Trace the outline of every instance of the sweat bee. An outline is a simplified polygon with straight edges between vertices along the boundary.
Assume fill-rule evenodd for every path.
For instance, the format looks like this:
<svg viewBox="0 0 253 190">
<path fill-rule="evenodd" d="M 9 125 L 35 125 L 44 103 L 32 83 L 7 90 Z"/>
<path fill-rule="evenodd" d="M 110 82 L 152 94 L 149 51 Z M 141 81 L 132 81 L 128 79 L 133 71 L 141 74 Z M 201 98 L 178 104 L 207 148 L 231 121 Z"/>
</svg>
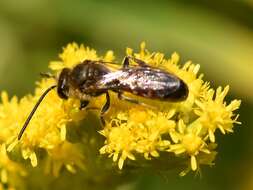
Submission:
<svg viewBox="0 0 253 190">
<path fill-rule="evenodd" d="M 119 99 L 138 104 L 142 104 L 137 100 L 133 99 L 124 95 L 124 92 L 128 92 L 138 96 L 165 101 L 170 101 L 174 102 L 183 101 L 188 97 L 188 87 L 185 82 L 175 75 L 158 68 L 150 66 L 143 61 L 134 57 L 128 56 L 124 58 L 124 59 L 122 68 L 115 71 L 106 66 L 106 62 L 100 61 L 85 60 L 81 63 L 76 65 L 73 69 L 63 68 L 57 80 L 57 84 L 48 88 L 41 96 L 26 120 L 17 138 L 20 140 L 33 115 L 44 98 L 52 89 L 57 88 L 57 93 L 59 97 L 66 100 L 69 98 L 78 98 L 80 101 L 80 110 L 84 109 L 88 105 L 91 98 L 106 94 L 106 101 L 100 112 L 100 118 L 102 123 L 104 124 L 103 116 L 110 107 L 110 97 L 108 91 L 113 91 L 117 93 Z M 130 66 L 130 59 L 138 65 L 135 66 Z"/>
</svg>

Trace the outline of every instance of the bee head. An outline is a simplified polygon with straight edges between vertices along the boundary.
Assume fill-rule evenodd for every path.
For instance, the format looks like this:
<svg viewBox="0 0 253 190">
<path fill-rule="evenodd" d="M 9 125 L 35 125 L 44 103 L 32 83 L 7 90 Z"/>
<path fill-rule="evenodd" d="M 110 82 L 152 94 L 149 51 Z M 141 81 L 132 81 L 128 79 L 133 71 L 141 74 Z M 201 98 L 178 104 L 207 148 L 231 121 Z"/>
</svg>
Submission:
<svg viewBox="0 0 253 190">
<path fill-rule="evenodd" d="M 71 70 L 67 68 L 64 68 L 61 72 L 58 80 L 57 91 L 58 94 L 60 98 L 64 99 L 68 99 L 69 95 L 70 84 L 69 83 L 70 78 L 69 75 Z"/>
</svg>

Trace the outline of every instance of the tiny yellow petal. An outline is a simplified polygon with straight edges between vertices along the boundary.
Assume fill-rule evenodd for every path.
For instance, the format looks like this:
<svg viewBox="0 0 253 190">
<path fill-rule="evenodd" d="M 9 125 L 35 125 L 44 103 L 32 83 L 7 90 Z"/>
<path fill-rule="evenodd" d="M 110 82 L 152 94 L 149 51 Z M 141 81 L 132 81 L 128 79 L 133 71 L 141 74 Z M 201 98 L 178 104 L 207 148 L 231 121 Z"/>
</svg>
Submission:
<svg viewBox="0 0 253 190">
<path fill-rule="evenodd" d="M 223 134 L 225 134 L 226 133 L 222 125 L 218 124 L 218 127 L 222 133 Z"/>
<path fill-rule="evenodd" d="M 210 150 L 206 149 L 201 149 L 201 151 L 207 154 L 210 154 L 211 153 Z"/>
<path fill-rule="evenodd" d="M 1 172 L 1 182 L 6 183 L 7 183 L 8 179 L 7 171 L 4 169 L 2 169 Z"/>
<path fill-rule="evenodd" d="M 180 133 L 184 133 L 184 131 L 186 127 L 182 119 L 180 119 L 178 124 L 178 128 Z"/>
<path fill-rule="evenodd" d="M 31 153 L 30 157 L 29 157 L 31 161 L 32 166 L 35 167 L 36 167 L 38 163 L 37 162 L 37 157 L 34 151 L 33 153 Z"/>
<path fill-rule="evenodd" d="M 129 48 L 126 48 L 126 54 L 130 56 L 133 54 L 133 49 Z"/>
<path fill-rule="evenodd" d="M 118 156 L 119 154 L 118 153 L 114 153 L 113 156 L 113 162 L 116 162 L 118 160 Z"/>
<path fill-rule="evenodd" d="M 215 136 L 213 132 L 214 131 L 209 130 L 209 137 L 211 142 L 215 142 Z"/>
<path fill-rule="evenodd" d="M 141 42 L 140 46 L 141 50 L 144 50 L 146 46 L 146 44 L 143 40 L 143 42 Z"/>
<path fill-rule="evenodd" d="M 52 61 L 51 63 L 50 61 L 49 67 L 50 69 L 58 71 L 63 69 L 64 67 L 63 63 L 59 61 Z"/>
<path fill-rule="evenodd" d="M 7 147 L 7 151 L 10 152 L 12 151 L 15 146 L 19 143 L 18 139 L 16 139 Z"/>
<path fill-rule="evenodd" d="M 186 150 L 186 149 L 182 147 L 182 148 L 174 150 L 173 152 L 177 155 L 184 153 Z"/>
<path fill-rule="evenodd" d="M 195 156 L 191 156 L 191 167 L 194 172 L 197 168 L 197 161 Z"/>
<path fill-rule="evenodd" d="M 100 151 L 99 149 L 100 154 L 105 154 L 106 152 L 106 145 L 102 147 L 101 146 Z"/>
<path fill-rule="evenodd" d="M 150 154 L 154 157 L 159 157 L 159 153 L 156 151 L 152 151 Z"/>
<path fill-rule="evenodd" d="M 108 51 L 107 51 L 105 56 L 104 57 L 104 61 L 106 61 L 110 62 L 114 60 L 115 59 L 114 52 L 110 50 Z"/>
<path fill-rule="evenodd" d="M 28 159 L 31 153 L 31 151 L 27 149 L 23 149 L 22 152 L 22 156 L 24 159 Z"/>
<path fill-rule="evenodd" d="M 198 63 L 194 68 L 193 73 L 196 74 L 197 74 L 200 68 L 200 65 Z"/>
<path fill-rule="evenodd" d="M 76 173 L 76 171 L 74 167 L 72 165 L 68 164 L 66 165 L 66 169 L 72 173 Z"/>
<path fill-rule="evenodd" d="M 118 162 L 118 166 L 120 170 L 123 168 L 124 160 L 123 158 L 120 158 Z"/>
<path fill-rule="evenodd" d="M 134 160 L 136 159 L 134 155 L 130 153 L 128 153 L 127 156 L 129 159 Z"/>
<path fill-rule="evenodd" d="M 178 54 L 179 53 L 174 52 L 171 57 L 171 59 L 172 63 L 177 64 L 179 62 L 179 58 L 180 58 Z"/>
<path fill-rule="evenodd" d="M 64 141 L 66 138 L 66 125 L 62 125 L 60 129 L 60 136 L 62 141 Z"/>
</svg>

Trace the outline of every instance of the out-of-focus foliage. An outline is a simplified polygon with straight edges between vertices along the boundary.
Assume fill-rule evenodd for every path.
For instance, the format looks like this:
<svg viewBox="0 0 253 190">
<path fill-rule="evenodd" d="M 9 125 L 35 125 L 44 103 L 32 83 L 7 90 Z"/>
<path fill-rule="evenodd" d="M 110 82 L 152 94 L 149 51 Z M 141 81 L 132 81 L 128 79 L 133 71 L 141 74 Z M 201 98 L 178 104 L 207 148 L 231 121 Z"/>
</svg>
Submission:
<svg viewBox="0 0 253 190">
<path fill-rule="evenodd" d="M 215 168 L 211 170 L 204 170 L 202 180 L 193 180 L 191 176 L 181 179 L 170 177 L 168 183 L 153 174 L 147 174 L 136 181 L 138 189 L 183 189 L 190 186 L 196 189 L 250 189 L 250 182 L 252 178 L 253 141 L 251 137 L 253 133 L 252 127 L 253 77 L 252 73 L 253 51 L 253 4 L 251 0 L 238 1 L 234 0 L 228 1 L 210 1 L 184 0 L 165 1 L 161 0 L 155 1 L 124 1 L 103 1 L 99 2 L 83 0 L 70 1 L 28 0 L 1 0 L 0 6 L 0 90 L 5 89 L 14 94 L 21 96 L 32 91 L 39 72 L 46 71 L 49 60 L 55 59 L 61 47 L 72 41 L 85 44 L 104 52 L 110 47 L 118 54 L 123 52 L 126 46 L 137 47 L 140 41 L 145 40 L 153 50 L 158 50 L 162 52 L 166 52 L 167 56 L 176 51 L 183 55 L 183 60 L 191 59 L 196 63 L 200 63 L 205 79 L 213 81 L 212 85 L 223 84 L 231 84 L 233 96 L 242 98 L 242 107 L 240 113 L 240 119 L 243 123 L 243 127 L 230 137 L 221 139 L 218 158 Z"/>
</svg>

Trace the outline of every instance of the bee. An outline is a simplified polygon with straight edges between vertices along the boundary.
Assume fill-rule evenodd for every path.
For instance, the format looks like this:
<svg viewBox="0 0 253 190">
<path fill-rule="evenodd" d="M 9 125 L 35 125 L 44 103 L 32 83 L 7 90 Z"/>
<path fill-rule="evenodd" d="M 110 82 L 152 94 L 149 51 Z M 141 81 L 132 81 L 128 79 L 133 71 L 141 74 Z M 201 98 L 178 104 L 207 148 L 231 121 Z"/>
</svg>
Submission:
<svg viewBox="0 0 253 190">
<path fill-rule="evenodd" d="M 102 61 L 85 60 L 81 63 L 76 65 L 73 69 L 67 68 L 62 69 L 57 80 L 57 84 L 50 87 L 42 94 L 24 124 L 17 138 L 20 140 L 33 115 L 44 98 L 49 92 L 55 88 L 57 88 L 57 93 L 59 97 L 66 100 L 69 98 L 76 98 L 80 100 L 80 110 L 85 109 L 88 105 L 91 98 L 106 94 L 106 101 L 100 112 L 100 118 L 103 125 L 105 124 L 103 116 L 106 113 L 110 106 L 110 97 L 108 91 L 113 91 L 117 93 L 119 99 L 122 100 L 137 104 L 142 104 L 142 102 L 124 95 L 125 92 L 131 93 L 135 95 L 151 99 L 155 99 L 163 101 L 169 101 L 173 102 L 184 101 L 188 96 L 188 87 L 184 81 L 175 75 L 158 68 L 150 66 L 148 64 L 141 60 L 131 56 L 124 57 L 122 68 L 115 71 L 113 71 L 104 63 L 109 63 Z M 138 64 L 134 66 L 130 66 L 130 60 Z M 48 78 L 53 76 L 45 74 Z"/>
</svg>

